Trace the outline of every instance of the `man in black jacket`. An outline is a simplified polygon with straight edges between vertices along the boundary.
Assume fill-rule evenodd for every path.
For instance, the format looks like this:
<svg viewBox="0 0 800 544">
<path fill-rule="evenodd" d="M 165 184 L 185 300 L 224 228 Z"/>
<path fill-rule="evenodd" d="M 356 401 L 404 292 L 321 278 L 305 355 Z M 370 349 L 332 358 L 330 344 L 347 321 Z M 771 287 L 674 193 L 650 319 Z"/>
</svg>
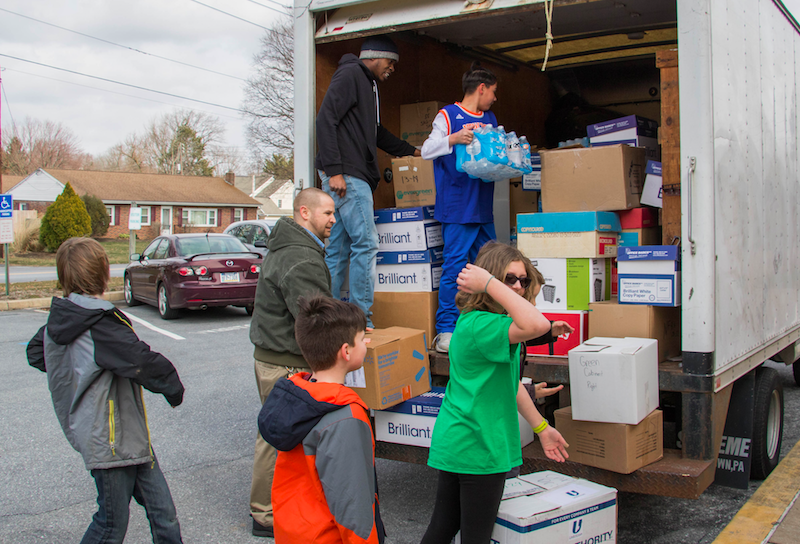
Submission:
<svg viewBox="0 0 800 544">
<path fill-rule="evenodd" d="M 362 46 L 359 58 L 352 54 L 345 54 L 341 59 L 322 103 L 316 122 L 319 151 L 315 163 L 322 181 L 322 189 L 334 198 L 336 223 L 332 230 L 325 260 L 331 272 L 331 290 L 334 296 L 339 296 L 349 261 L 349 300 L 357 305 L 367 316 L 368 326 L 373 327 L 371 321 L 378 237 L 373 214 L 373 193 L 380 179 L 377 155 L 377 147 L 394 156 L 420 155 L 419 150 L 393 135 L 381 125 L 377 81 L 386 81 L 394 71 L 399 55 L 396 45 L 386 36 L 369 37 Z"/>
</svg>

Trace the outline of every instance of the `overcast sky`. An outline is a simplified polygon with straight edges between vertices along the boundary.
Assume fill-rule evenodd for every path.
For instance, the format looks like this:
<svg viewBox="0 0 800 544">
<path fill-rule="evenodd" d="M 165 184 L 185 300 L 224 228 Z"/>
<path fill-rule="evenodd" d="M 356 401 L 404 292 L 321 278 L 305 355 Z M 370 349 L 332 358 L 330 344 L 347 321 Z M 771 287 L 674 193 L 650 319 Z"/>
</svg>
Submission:
<svg viewBox="0 0 800 544">
<path fill-rule="evenodd" d="M 2 0 L 0 15 L 0 53 L 36 62 L 232 108 L 241 108 L 243 81 L 185 66 L 104 43 L 9 13 L 13 12 L 140 50 L 244 79 L 252 75 L 252 62 L 264 30 L 258 26 L 269 27 L 280 15 L 258 4 L 276 8 L 276 2 L 291 4 L 291 0 L 141 0 L 123 2 L 112 0 Z M 214 114 L 226 125 L 226 146 L 239 148 L 245 154 L 244 122 L 236 111 L 130 88 L 1 56 L 3 97 L 0 109 L 4 131 L 14 122 L 21 123 L 26 117 L 59 122 L 75 133 L 85 151 L 97 156 L 135 131 L 141 133 L 149 121 L 178 107 L 190 108 Z M 800 17 L 800 0 L 783 0 L 788 8 Z M 243 21 L 205 7 L 197 1 L 241 17 Z"/>
</svg>

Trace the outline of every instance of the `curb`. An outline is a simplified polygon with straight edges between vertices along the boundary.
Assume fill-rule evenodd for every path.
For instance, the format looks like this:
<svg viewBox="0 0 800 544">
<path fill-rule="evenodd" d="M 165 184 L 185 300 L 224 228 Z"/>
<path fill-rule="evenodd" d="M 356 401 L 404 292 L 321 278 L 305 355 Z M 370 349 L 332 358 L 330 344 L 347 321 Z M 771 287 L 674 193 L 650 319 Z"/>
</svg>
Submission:
<svg viewBox="0 0 800 544">
<path fill-rule="evenodd" d="M 27 299 L 4 301 L 0 301 L 0 311 L 24 309 L 43 309 L 50 308 L 52 298 L 37 298 L 35 299 Z M 113 292 L 108 292 L 103 295 L 103 299 L 113 302 L 124 300 L 124 293 L 121 291 L 117 291 Z"/>
<path fill-rule="evenodd" d="M 800 486 L 800 442 L 798 442 L 761 485 L 713 542 L 713 544 L 742 544 L 771 542 L 773 534 L 780 531 L 780 526 L 789 513 L 796 519 L 798 512 L 792 508 L 800 508 L 800 504 L 796 505 Z M 778 539 L 779 542 L 794 542 L 794 536 L 789 540 Z"/>
</svg>

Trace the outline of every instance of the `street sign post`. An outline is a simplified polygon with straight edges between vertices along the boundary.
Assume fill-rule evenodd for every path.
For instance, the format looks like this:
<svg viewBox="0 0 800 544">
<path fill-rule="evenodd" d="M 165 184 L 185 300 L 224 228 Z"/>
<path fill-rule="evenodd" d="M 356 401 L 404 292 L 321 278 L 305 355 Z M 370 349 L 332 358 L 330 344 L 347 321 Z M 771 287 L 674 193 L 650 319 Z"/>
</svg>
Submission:
<svg viewBox="0 0 800 544">
<path fill-rule="evenodd" d="M 4 244 L 5 266 L 6 294 L 8 297 L 10 291 L 9 262 L 9 244 L 14 242 L 13 227 L 13 197 L 9 194 L 0 194 L 0 243 Z"/>
<path fill-rule="evenodd" d="M 137 206 L 135 202 L 132 202 L 129 211 L 129 219 L 128 223 L 129 231 L 129 254 L 136 253 L 136 231 L 141 229 L 141 208 Z"/>
</svg>

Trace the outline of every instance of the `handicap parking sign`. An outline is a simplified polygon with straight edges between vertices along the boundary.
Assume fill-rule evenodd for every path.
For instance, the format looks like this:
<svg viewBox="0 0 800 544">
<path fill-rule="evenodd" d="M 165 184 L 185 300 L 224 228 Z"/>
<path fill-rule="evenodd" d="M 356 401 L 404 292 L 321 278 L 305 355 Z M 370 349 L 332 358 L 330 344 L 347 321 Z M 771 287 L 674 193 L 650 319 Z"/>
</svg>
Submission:
<svg viewBox="0 0 800 544">
<path fill-rule="evenodd" d="M 14 216 L 12 214 L 13 206 L 13 199 L 12 195 L 8 194 L 0 194 L 0 219 L 10 219 Z"/>
</svg>

